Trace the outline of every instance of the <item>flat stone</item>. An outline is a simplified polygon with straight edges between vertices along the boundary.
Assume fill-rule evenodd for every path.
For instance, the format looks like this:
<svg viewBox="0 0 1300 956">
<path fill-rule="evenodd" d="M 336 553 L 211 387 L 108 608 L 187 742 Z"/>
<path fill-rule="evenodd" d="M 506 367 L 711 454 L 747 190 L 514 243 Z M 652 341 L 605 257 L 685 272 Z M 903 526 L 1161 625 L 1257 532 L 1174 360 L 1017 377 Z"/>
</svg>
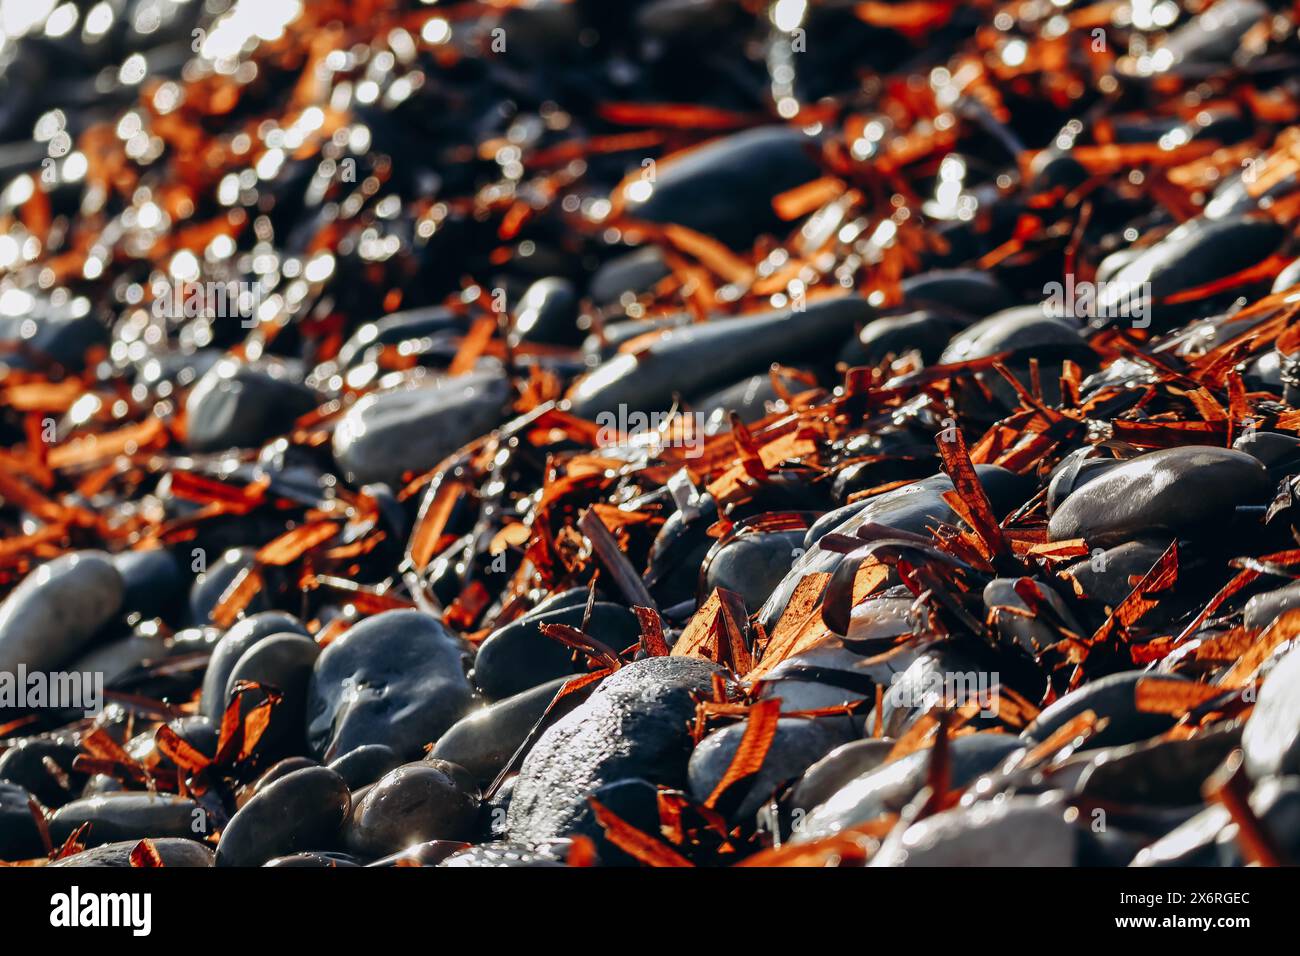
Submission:
<svg viewBox="0 0 1300 956">
<path fill-rule="evenodd" d="M 192 834 L 205 832 L 205 810 L 192 799 L 170 795 L 129 792 L 122 792 L 74 800 L 56 811 L 48 820 L 52 842 L 60 846 L 80 825 L 89 824 L 79 841 L 87 847 L 122 841 L 164 837 L 189 838 Z"/>
<path fill-rule="evenodd" d="M 1148 452 L 1104 472 L 1066 497 L 1049 520 L 1050 540 L 1085 539 L 1090 546 L 1106 546 L 1160 532 L 1177 536 L 1220 533 L 1237 506 L 1265 501 L 1273 488 L 1264 467 L 1257 459 L 1242 452 L 1207 446 L 1185 446 Z"/>
</svg>

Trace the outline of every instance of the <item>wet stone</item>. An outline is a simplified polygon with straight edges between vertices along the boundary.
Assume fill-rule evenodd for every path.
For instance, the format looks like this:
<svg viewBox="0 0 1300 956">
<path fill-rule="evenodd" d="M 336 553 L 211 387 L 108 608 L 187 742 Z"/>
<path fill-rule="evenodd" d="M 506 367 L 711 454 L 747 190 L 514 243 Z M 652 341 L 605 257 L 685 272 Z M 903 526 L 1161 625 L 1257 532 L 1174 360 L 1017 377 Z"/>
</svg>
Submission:
<svg viewBox="0 0 1300 956">
<path fill-rule="evenodd" d="M 402 760 L 391 747 L 381 744 L 367 744 L 350 751 L 331 762 L 328 766 L 342 777 L 350 790 L 354 791 L 363 786 L 374 783 L 390 771 L 401 765 Z"/>
<path fill-rule="evenodd" d="M 216 851 L 216 864 L 223 866 L 258 866 L 273 858 L 303 851 L 331 849 L 339 843 L 342 826 L 351 809 L 350 793 L 339 775 L 323 766 L 297 770 L 274 782 L 239 809 L 226 825 Z"/>
<path fill-rule="evenodd" d="M 852 332 L 857 321 L 870 313 L 870 307 L 857 296 L 832 296 L 810 303 L 803 312 L 784 309 L 743 316 L 723 322 L 697 323 L 667 330 L 635 355 L 623 351 L 601 364 L 573 385 L 567 394 L 573 414 L 600 423 L 605 416 L 617 416 L 620 405 L 637 410 L 670 408 L 675 393 L 691 398 L 732 384 L 746 375 L 759 373 L 774 361 L 791 362 L 837 348 Z"/>
<path fill-rule="evenodd" d="M 585 604 L 528 614 L 494 631 L 479 647 L 474 664 L 474 682 L 489 699 L 498 700 L 518 694 L 561 676 L 573 674 L 576 669 L 572 650 L 543 634 L 539 629 L 541 624 L 561 624 L 577 628 L 581 626 L 585 611 Z M 619 605 L 597 601 L 593 608 L 586 633 L 618 651 L 639 639 L 640 628 L 634 613 Z"/>
<path fill-rule="evenodd" d="M 965 329 L 952 339 L 939 358 L 941 365 L 970 361 L 1005 352 L 1033 354 L 1044 358 L 1055 352 L 1060 352 L 1068 357 L 1086 352 L 1087 348 L 1076 323 L 1048 316 L 1040 305 L 1018 306 L 995 313 Z"/>
<path fill-rule="evenodd" d="M 117 615 L 122 606 L 124 587 L 122 578 L 109 555 L 98 551 L 81 551 L 59 557 L 36 568 L 0 603 L 0 672 L 15 673 L 21 664 L 30 672 L 58 670 L 77 655 L 106 623 Z"/>
<path fill-rule="evenodd" d="M 380 868 L 415 865 L 422 866 L 436 866 L 454 854 L 467 849 L 469 845 L 461 841 L 434 840 L 414 845 L 376 860 L 365 865 L 372 867 Z"/>
<path fill-rule="evenodd" d="M 1051 517 L 1048 530 L 1052 540 L 1083 538 L 1092 546 L 1117 544 L 1135 537 L 1160 532 L 1181 535 L 1220 533 L 1238 505 L 1261 503 L 1273 490 L 1266 471 L 1257 459 L 1238 451 L 1206 446 L 1187 446 L 1149 452 L 1106 471 L 1068 496 Z"/>
<path fill-rule="evenodd" d="M 703 593 L 707 595 L 719 587 L 739 593 L 749 610 L 756 611 L 787 574 L 796 557 L 801 554 L 804 530 L 785 532 L 758 532 L 741 534 L 714 546 L 705 560 Z"/>
<path fill-rule="evenodd" d="M 1058 630 L 1030 613 L 1030 605 L 1014 590 L 1018 579 L 996 578 L 987 585 L 983 593 L 984 603 L 995 628 L 1003 639 L 1018 644 L 1031 654 L 1036 654 L 1060 639 Z M 1037 590 L 1060 621 L 1075 634 L 1083 634 L 1083 630 L 1058 594 L 1049 586 L 1042 582 L 1037 582 Z"/>
<path fill-rule="evenodd" d="M 560 677 L 523 692 L 506 698 L 465 716 L 443 734 L 430 752 L 431 757 L 449 761 L 466 768 L 482 788 L 490 784 L 522 744 L 568 678 Z"/>
<path fill-rule="evenodd" d="M 214 865 L 214 852 L 195 840 L 178 838 L 160 838 L 152 841 L 165 867 L 209 867 Z M 129 840 L 92 848 L 57 861 L 50 865 L 59 867 L 131 867 L 130 857 L 139 840 Z"/>
<path fill-rule="evenodd" d="M 1110 675 L 1088 683 L 1063 696 L 1041 712 L 1022 734 L 1024 739 L 1041 742 L 1069 721 L 1086 710 L 1091 710 L 1100 718 L 1109 718 L 1110 724 L 1083 743 L 1083 749 L 1134 743 L 1145 740 L 1168 729 L 1175 723 L 1174 718 L 1158 713 L 1146 713 L 1138 709 L 1136 695 L 1138 681 L 1152 678 L 1144 671 L 1131 671 Z M 1172 674 L 1159 680 L 1182 680 Z"/>
<path fill-rule="evenodd" d="M 277 857 L 270 860 L 263 864 L 264 867 L 281 868 L 320 868 L 357 867 L 362 865 L 360 861 L 348 854 L 337 852 L 312 852 L 308 851 Z"/>
<path fill-rule="evenodd" d="M 352 815 L 345 837 L 347 846 L 358 855 L 374 858 L 397 852 L 412 844 L 435 840 L 465 840 L 474 835 L 480 802 L 479 787 L 464 768 L 443 760 L 427 760 L 421 763 L 408 764 L 391 771 L 370 788 Z"/>
<path fill-rule="evenodd" d="M 60 845 L 82 824 L 90 825 L 79 840 L 88 847 L 121 841 L 163 837 L 188 838 L 193 834 L 206 832 L 205 811 L 193 800 L 185 797 L 124 792 L 79 799 L 71 802 L 54 812 L 49 821 L 50 834 L 55 846 Z"/>
<path fill-rule="evenodd" d="M 174 719 L 168 723 L 169 728 L 189 744 L 209 758 L 215 757 L 219 738 L 219 727 L 204 716 L 192 715 Z M 131 757 L 147 767 L 157 767 L 165 769 L 174 769 L 176 764 L 157 747 L 156 731 L 150 730 L 136 735 L 126 745 L 126 750 Z"/>
<path fill-rule="evenodd" d="M 232 625 L 215 646 L 204 675 L 200 710 L 212 720 L 220 720 L 225 708 L 226 700 L 225 693 L 230 674 L 241 657 L 258 642 L 276 634 L 298 634 L 308 636 L 307 630 L 296 617 L 281 611 L 268 611 L 249 616 Z"/>
<path fill-rule="evenodd" d="M 817 177 L 821 173 L 812 158 L 815 145 L 811 138 L 791 127 L 766 126 L 748 130 L 709 143 L 679 159 L 660 165 L 653 190 L 643 199 L 636 195 L 627 205 L 634 217 L 654 222 L 672 222 L 712 235 L 730 244 L 746 244 L 759 229 L 776 224 L 770 201 L 779 193 Z"/>
<path fill-rule="evenodd" d="M 44 855 L 45 849 L 37 824 L 29 803 L 34 797 L 19 785 L 6 781 L 0 781 L 0 860 L 10 861 L 36 858 Z"/>
<path fill-rule="evenodd" d="M 577 295 L 572 283 L 563 278 L 549 277 L 534 282 L 525 292 L 513 311 L 510 343 L 517 347 L 522 341 L 564 345 L 576 345 L 582 340 L 582 332 L 577 328 L 578 306 Z"/>
<path fill-rule="evenodd" d="M 1066 819 L 1066 809 L 1059 797 L 1014 797 L 1000 802 L 982 802 L 972 807 L 947 810 L 905 828 L 896 829 L 868 864 L 874 867 L 930 866 L 1070 866 L 1075 863 L 1080 836 Z"/>
<path fill-rule="evenodd" d="M 1270 775 L 1300 773 L 1300 648 L 1292 648 L 1273 668 L 1265 679 L 1244 731 L 1242 741 L 1247 769 L 1253 779 L 1260 780 Z"/>
<path fill-rule="evenodd" d="M 859 701 L 874 699 L 875 683 L 860 667 L 863 659 L 841 639 L 831 636 L 803 652 L 788 657 L 764 675 L 764 682 L 758 696 L 762 698 L 780 698 L 782 713 L 839 707 Z M 851 716 L 824 718 L 845 735 L 860 731 L 865 721 L 865 709 Z"/>
<path fill-rule="evenodd" d="M 586 702 L 545 730 L 523 762 L 506 822 L 512 840 L 529 843 L 567 835 L 592 818 L 586 796 L 604 783 L 630 778 L 642 778 L 657 784 L 680 787 L 685 781 L 690 745 L 688 723 L 696 711 L 692 693 L 708 693 L 717 667 L 705 661 L 688 658 L 650 658 L 626 666 L 605 679 Z"/>
<path fill-rule="evenodd" d="M 58 807 L 75 798 L 88 778 L 85 774 L 73 770 L 73 762 L 80 749 L 70 742 L 38 738 L 24 741 L 0 754 L 0 781 L 6 781 L 26 789 L 47 807 Z M 44 763 L 47 758 L 56 766 L 58 773 L 52 773 Z"/>
<path fill-rule="evenodd" d="M 272 755 L 302 753 L 306 748 L 305 734 L 308 692 L 314 664 L 322 650 L 311 638 L 295 634 L 276 634 L 254 644 L 237 661 L 227 681 L 225 698 L 230 701 L 240 681 L 253 682 L 267 688 L 276 688 L 284 696 L 272 710 L 269 722 L 257 746 L 259 753 Z M 261 695 L 250 695 L 244 699 L 247 708 L 255 706 Z"/>
<path fill-rule="evenodd" d="M 506 381 L 500 369 L 489 367 L 432 384 L 396 389 L 370 394 L 353 405 L 334 430 L 333 451 L 339 464 L 353 484 L 383 482 L 399 488 L 404 474 L 426 472 L 452 452 L 496 425 L 507 398 Z"/>
<path fill-rule="evenodd" d="M 812 807 L 792 803 L 792 809 L 804 811 L 802 820 L 794 823 L 792 840 L 797 843 L 812 842 L 874 819 L 884 813 L 899 813 L 926 784 L 931 754 L 930 750 L 921 750 L 877 766 L 845 784 L 820 804 Z M 971 734 L 950 740 L 951 783 L 954 788 L 964 786 L 997 766 L 1011 754 L 1023 747 L 1023 743 L 1006 734 Z"/>
<path fill-rule="evenodd" d="M 265 789 L 275 782 L 291 773 L 319 765 L 315 760 L 301 756 L 292 756 L 277 761 L 260 774 L 253 782 L 247 793 L 248 798 Z"/>
<path fill-rule="evenodd" d="M 1243 620 L 1245 626 L 1251 628 L 1263 628 L 1268 626 L 1285 613 L 1300 606 L 1300 581 L 1274 590 L 1252 596 L 1245 605 Z"/>
<path fill-rule="evenodd" d="M 759 771 L 748 784 L 742 785 L 740 794 L 725 794 L 718 808 L 733 807 L 727 814 L 729 820 L 750 821 L 760 807 L 768 801 L 778 787 L 799 776 L 810 766 L 846 740 L 841 723 L 827 720 L 795 718 L 782 718 Z M 695 799 L 702 802 L 712 794 L 730 766 L 749 722 L 741 721 L 709 734 L 694 749 L 688 767 L 689 791 Z"/>
<path fill-rule="evenodd" d="M 317 398 L 312 391 L 295 381 L 295 371 L 280 363 L 250 363 L 223 359 L 206 372 L 190 393 L 186 405 L 188 429 L 187 442 L 194 451 L 215 451 L 233 447 L 257 447 L 269 439 L 289 431 L 296 419 L 316 406 Z"/>
<path fill-rule="evenodd" d="M 197 577 L 191 586 L 189 597 L 189 606 L 192 623 L 202 625 L 211 623 L 213 612 L 228 589 L 242 572 L 254 564 L 256 548 L 246 547 L 227 549 Z M 245 608 L 246 613 L 254 614 L 268 610 L 269 604 L 265 591 L 259 590 Z"/>
<path fill-rule="evenodd" d="M 331 643 L 318 657 L 309 687 L 308 742 L 317 755 L 332 760 L 364 744 L 383 743 L 408 759 L 420 756 L 425 745 L 434 742 L 472 705 L 473 695 L 466 673 L 464 645 L 435 617 L 415 610 L 382 612 L 352 627 Z"/>
<path fill-rule="evenodd" d="M 788 805 L 801 814 L 823 803 L 848 783 L 881 765 L 895 746 L 896 741 L 888 738 L 859 739 L 838 746 L 809 766 L 802 774 L 790 792 Z"/>
<path fill-rule="evenodd" d="M 1118 606 L 1133 589 L 1129 579 L 1135 576 L 1142 578 L 1153 568 L 1168 547 L 1168 542 L 1159 540 L 1141 540 L 1128 542 L 1104 550 L 1099 554 L 1069 566 L 1064 572 L 1078 583 L 1087 597 L 1112 608 Z"/>
<path fill-rule="evenodd" d="M 546 867 L 565 866 L 562 853 L 548 846 L 534 847 L 499 841 L 479 844 L 452 855 L 438 865 L 445 867 Z"/>
<path fill-rule="evenodd" d="M 151 550 L 122 552 L 111 559 L 123 579 L 124 589 L 122 605 L 125 612 L 137 612 L 147 618 L 160 616 L 174 611 L 185 588 L 185 579 L 178 560 L 171 551 L 161 548 Z"/>
</svg>

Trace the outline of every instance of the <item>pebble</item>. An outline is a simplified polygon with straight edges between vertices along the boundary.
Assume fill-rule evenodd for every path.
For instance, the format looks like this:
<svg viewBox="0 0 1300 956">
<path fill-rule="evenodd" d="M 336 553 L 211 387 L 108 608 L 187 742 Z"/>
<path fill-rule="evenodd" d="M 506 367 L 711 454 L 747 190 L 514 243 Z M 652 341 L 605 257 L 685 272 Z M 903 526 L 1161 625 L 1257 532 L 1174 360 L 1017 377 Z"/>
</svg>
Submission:
<svg viewBox="0 0 1300 956">
<path fill-rule="evenodd" d="M 714 545 L 705 560 L 702 593 L 706 596 L 719 587 L 739 593 L 751 612 L 759 609 L 769 595 L 787 575 L 796 557 L 803 552 L 802 544 L 805 532 L 800 530 L 785 532 L 763 532 L 743 533 Z"/>
<path fill-rule="evenodd" d="M 1205 446 L 1188 446 L 1151 451 L 1110 469 L 1067 496 L 1048 522 L 1051 541 L 1084 538 L 1090 546 L 1109 546 L 1152 533 L 1187 534 L 1219 534 L 1237 506 L 1264 502 L 1273 490 L 1263 465 L 1250 455 L 1228 449 Z"/>
<path fill-rule="evenodd" d="M 195 451 L 219 451 L 232 447 L 257 447 L 269 439 L 289 431 L 297 418 L 313 409 L 319 401 L 312 391 L 297 382 L 294 370 L 279 362 L 252 363 L 226 359 L 218 362 L 204 374 L 190 392 L 186 401 L 187 443 Z"/>
<path fill-rule="evenodd" d="M 352 750 L 328 764 L 329 768 L 333 770 L 343 778 L 349 789 L 355 791 L 361 787 L 375 782 L 390 771 L 401 765 L 403 761 L 392 748 L 382 744 L 367 744 Z"/>
<path fill-rule="evenodd" d="M 474 698 L 464 665 L 467 655 L 461 641 L 450 633 L 437 617 L 417 611 L 398 610 L 381 613 L 356 624 L 330 643 L 317 659 L 308 692 L 308 742 L 317 756 L 332 760 L 366 744 L 383 743 L 405 758 L 417 757 L 471 707 Z"/>
<path fill-rule="evenodd" d="M 0 781 L 0 860 L 8 861 L 32 859 L 45 855 L 45 848 L 29 802 L 35 798 L 22 787 L 8 781 Z"/>
<path fill-rule="evenodd" d="M 272 710 L 269 722 L 257 745 L 257 750 L 264 755 L 298 754 L 306 751 L 306 723 L 308 692 L 314 665 L 322 650 L 312 638 L 290 633 L 272 635 L 254 644 L 236 662 L 227 681 L 225 700 L 231 699 L 239 682 L 246 681 L 279 690 L 284 696 Z M 250 695 L 246 699 L 248 709 L 256 705 L 261 695 Z"/>
<path fill-rule="evenodd" d="M 626 203 L 630 215 L 653 222 L 673 222 L 716 237 L 732 245 L 746 245 L 758 231 L 777 223 L 770 204 L 773 196 L 822 175 L 812 156 L 813 140 L 792 126 L 761 126 L 712 141 L 673 161 L 660 164 L 652 190 L 643 198 L 636 192 Z"/>
<path fill-rule="evenodd" d="M 496 841 L 476 845 L 447 857 L 438 866 L 451 868 L 472 867 L 556 867 L 565 865 L 561 854 L 547 847 L 533 847 L 514 844 L 507 841 Z"/>
<path fill-rule="evenodd" d="M 481 797 L 477 784 L 464 768 L 444 760 L 429 759 L 424 762 L 404 765 L 388 773 L 369 789 L 350 819 L 345 836 L 347 848 L 362 857 L 375 858 L 398 852 L 408 846 L 433 840 L 466 840 L 474 835 Z"/>
<path fill-rule="evenodd" d="M 201 843 L 191 839 L 175 838 L 160 838 L 152 841 L 165 867 L 209 867 L 214 865 L 214 852 Z M 61 859 L 50 865 L 56 867 L 131 867 L 130 856 L 138 844 L 139 840 L 129 840 L 95 847 Z"/>
<path fill-rule="evenodd" d="M 154 548 L 149 550 L 127 551 L 113 556 L 112 560 L 122 579 L 124 588 L 122 606 L 124 612 L 136 612 L 147 618 L 168 616 L 182 603 L 181 596 L 185 589 L 185 579 L 179 562 L 172 552 L 164 548 Z"/>
<path fill-rule="evenodd" d="M 691 693 L 707 694 L 717 667 L 695 658 L 659 657 L 631 663 L 605 679 L 586 702 L 546 729 L 522 763 L 508 814 L 507 825 L 511 840 L 528 844 L 568 835 L 593 817 L 586 796 L 604 784 L 636 776 L 658 784 L 680 787 L 685 781 L 690 748 L 688 725 L 696 709 Z"/>
<path fill-rule="evenodd" d="M 200 574 L 195 579 L 190 589 L 189 602 L 191 621 L 199 626 L 212 623 L 212 614 L 229 588 L 244 570 L 252 567 L 255 562 L 256 549 L 249 547 L 227 549 Z M 245 609 L 246 613 L 253 614 L 269 610 L 269 602 L 265 590 L 259 590 L 250 601 Z"/>
<path fill-rule="evenodd" d="M 349 854 L 337 852 L 302 852 L 273 858 L 262 865 L 266 867 L 279 868 L 322 868 L 355 867 L 362 866 L 361 862 Z"/>
<path fill-rule="evenodd" d="M 427 472 L 452 452 L 496 425 L 507 400 L 506 381 L 500 368 L 487 368 L 426 385 L 398 388 L 371 394 L 357 402 L 338 423 L 333 436 L 333 454 L 351 483 L 383 482 L 399 488 L 404 474 Z"/>
<path fill-rule="evenodd" d="M 0 672 L 16 673 L 21 664 L 29 672 L 58 670 L 75 657 L 121 609 L 125 590 L 122 577 L 108 554 L 98 551 L 79 551 L 53 559 L 31 571 L 0 605 Z"/>
<path fill-rule="evenodd" d="M 490 700 L 499 700 L 516 695 L 559 677 L 575 673 L 574 651 L 540 632 L 540 624 L 561 624 L 580 629 L 585 613 L 585 604 L 528 614 L 496 630 L 481 643 L 475 658 L 473 675 L 476 686 Z M 617 651 L 639 640 L 640 628 L 635 615 L 625 607 L 599 600 L 593 606 L 587 633 Z"/>
<path fill-rule="evenodd" d="M 464 767 L 475 779 L 481 788 L 486 788 L 496 777 L 521 745 L 568 678 L 560 677 L 520 693 L 503 699 L 463 717 L 440 737 L 430 753 L 431 757 L 449 761 Z"/>
<path fill-rule="evenodd" d="M 850 782 L 881 765 L 893 749 L 897 741 L 887 738 L 871 738 L 852 741 L 836 747 L 808 767 L 802 774 L 790 792 L 789 806 L 802 814 L 821 804 Z"/>
<path fill-rule="evenodd" d="M 297 770 L 279 779 L 258 793 L 232 816 L 222 833 L 217 847 L 215 861 L 217 866 L 259 866 L 273 858 L 299 852 L 333 849 L 339 842 L 343 825 L 351 809 L 350 793 L 341 777 L 324 766 Z"/>
<path fill-rule="evenodd" d="M 203 680 L 200 711 L 214 721 L 220 721 L 227 702 L 225 694 L 231 672 L 242 656 L 257 643 L 275 634 L 298 634 L 305 637 L 310 635 L 296 617 L 281 611 L 267 611 L 247 616 L 230 627 L 213 648 Z"/>
<path fill-rule="evenodd" d="M 1249 628 L 1266 628 L 1276 619 L 1288 611 L 1300 606 L 1300 582 L 1296 582 L 1274 590 L 1252 596 L 1246 603 L 1243 616 L 1243 624 Z"/>
<path fill-rule="evenodd" d="M 48 819 L 52 842 L 60 846 L 81 824 L 90 824 L 79 840 L 83 845 L 90 847 L 113 842 L 165 837 L 186 838 L 206 832 L 206 811 L 191 798 L 158 794 L 123 792 L 77 799 L 61 807 Z"/>
<path fill-rule="evenodd" d="M 738 794 L 727 794 L 722 799 L 735 808 L 726 814 L 729 819 L 740 821 L 752 820 L 756 812 L 771 798 L 778 787 L 802 774 L 813 764 L 845 741 L 842 725 L 837 727 L 833 721 L 797 718 L 781 718 L 760 769 Z M 701 803 L 708 798 L 728 770 L 749 724 L 746 719 L 708 734 L 693 750 L 688 766 L 689 793 Z"/>
<path fill-rule="evenodd" d="M 1109 718 L 1109 724 L 1082 744 L 1084 749 L 1135 743 L 1168 730 L 1175 722 L 1173 718 L 1163 714 L 1142 712 L 1137 708 L 1136 687 L 1139 681 L 1153 678 L 1144 671 L 1130 671 L 1110 675 L 1090 682 L 1063 696 L 1039 713 L 1020 736 L 1027 740 L 1041 742 L 1070 720 L 1086 710 L 1092 710 L 1098 718 Z M 1159 679 L 1182 680 L 1173 674 Z"/>
<path fill-rule="evenodd" d="M 407 847 L 400 851 L 381 858 L 365 865 L 378 868 L 415 865 L 422 866 L 437 866 L 452 855 L 466 849 L 470 845 L 461 841 L 433 840 Z"/>
<path fill-rule="evenodd" d="M 1252 778 L 1258 781 L 1272 774 L 1300 774 L 1300 648 L 1291 648 L 1266 677 L 1243 733 L 1242 741 L 1246 767 Z"/>
<path fill-rule="evenodd" d="M 803 811 L 802 821 L 794 823 L 792 842 L 799 843 L 811 842 L 872 820 L 885 813 L 899 813 L 926 784 L 931 754 L 929 750 L 921 750 L 878 765 L 846 783 L 818 805 L 810 807 L 792 803 L 792 809 Z M 1001 764 L 1008 756 L 1023 747 L 1023 743 L 1006 734 L 973 734 L 950 739 L 950 778 L 952 787 L 962 787 Z"/>
<path fill-rule="evenodd" d="M 66 740 L 43 738 L 35 738 L 20 742 L 0 755 L 0 781 L 7 781 L 23 788 L 32 794 L 46 807 L 58 807 L 75 798 L 86 782 L 87 775 L 72 769 L 73 762 L 80 750 L 74 743 Z M 58 773 L 51 773 L 44 762 L 48 759 L 56 766 Z"/>
<path fill-rule="evenodd" d="M 998 866 L 1051 867 L 1075 865 L 1080 839 L 1076 830 L 1066 819 L 1066 809 L 1058 795 L 1041 797 L 1015 797 L 1002 801 L 983 802 L 969 808 L 961 807 L 941 812 L 909 826 L 895 828 L 868 865 L 874 867 L 994 867 Z"/>
</svg>

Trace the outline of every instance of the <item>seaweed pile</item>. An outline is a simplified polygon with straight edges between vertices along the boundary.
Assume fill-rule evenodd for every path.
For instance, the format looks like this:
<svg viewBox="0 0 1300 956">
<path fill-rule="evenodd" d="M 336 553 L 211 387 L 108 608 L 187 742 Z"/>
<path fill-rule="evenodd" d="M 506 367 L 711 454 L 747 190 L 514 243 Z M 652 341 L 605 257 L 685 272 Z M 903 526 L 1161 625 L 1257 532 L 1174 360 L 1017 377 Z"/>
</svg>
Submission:
<svg viewBox="0 0 1300 956">
<path fill-rule="evenodd" d="M 0 421 L 0 861 L 25 866 L 534 866 L 1273 865 L 1300 862 L 1300 56 L 1295 5 L 1250 0 L 1036 0 L 365 2 L 126 0 L 0 11 Z"/>
</svg>

